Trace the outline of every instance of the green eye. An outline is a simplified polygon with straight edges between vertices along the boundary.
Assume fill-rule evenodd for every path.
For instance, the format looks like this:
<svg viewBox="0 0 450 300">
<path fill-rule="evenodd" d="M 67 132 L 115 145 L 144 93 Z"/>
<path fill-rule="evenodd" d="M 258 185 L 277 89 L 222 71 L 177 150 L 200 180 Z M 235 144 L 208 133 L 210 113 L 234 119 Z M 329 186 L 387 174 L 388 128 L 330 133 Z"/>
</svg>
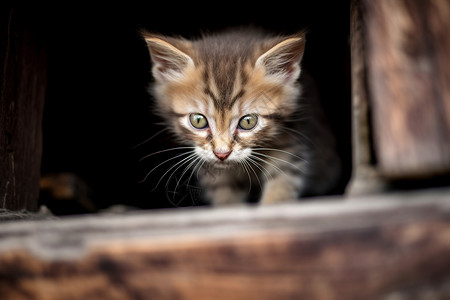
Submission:
<svg viewBox="0 0 450 300">
<path fill-rule="evenodd" d="M 256 125 L 258 120 L 258 117 L 257 116 L 252 114 L 253 115 L 247 115 L 241 118 L 238 125 L 239 129 L 245 130 L 249 130 L 253 129 Z"/>
<path fill-rule="evenodd" d="M 197 129 L 204 129 L 208 127 L 208 122 L 205 116 L 201 114 L 193 113 L 195 114 L 190 114 L 189 119 L 192 126 Z"/>
</svg>

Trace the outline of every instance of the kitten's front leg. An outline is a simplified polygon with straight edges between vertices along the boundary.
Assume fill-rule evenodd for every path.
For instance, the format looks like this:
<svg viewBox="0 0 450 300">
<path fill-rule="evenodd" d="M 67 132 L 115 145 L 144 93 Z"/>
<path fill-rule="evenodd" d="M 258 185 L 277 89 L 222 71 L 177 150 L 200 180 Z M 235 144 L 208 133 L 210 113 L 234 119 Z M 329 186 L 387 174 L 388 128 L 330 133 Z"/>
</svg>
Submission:
<svg viewBox="0 0 450 300">
<path fill-rule="evenodd" d="M 219 205 L 229 205 L 233 204 L 244 203 L 246 198 L 246 193 L 230 186 L 223 186 L 218 188 L 207 190 L 207 196 L 211 202 L 214 206 Z"/>
<path fill-rule="evenodd" d="M 272 204 L 292 201 L 297 199 L 300 191 L 303 184 L 302 179 L 295 175 L 289 176 L 285 174 L 279 174 L 279 175 L 268 180 L 265 185 L 264 188 L 260 203 L 264 205 L 265 204 Z"/>
</svg>

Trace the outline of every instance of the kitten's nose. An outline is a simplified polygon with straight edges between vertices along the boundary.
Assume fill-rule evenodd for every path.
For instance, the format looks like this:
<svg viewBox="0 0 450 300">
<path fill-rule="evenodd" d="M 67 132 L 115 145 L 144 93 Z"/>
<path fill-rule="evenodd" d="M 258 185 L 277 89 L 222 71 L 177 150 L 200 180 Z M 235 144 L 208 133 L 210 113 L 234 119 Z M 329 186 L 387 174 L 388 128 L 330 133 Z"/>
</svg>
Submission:
<svg viewBox="0 0 450 300">
<path fill-rule="evenodd" d="M 222 161 L 223 161 L 230 155 L 232 151 L 222 151 L 218 150 L 220 151 L 213 151 L 217 158 L 221 160 Z"/>
</svg>

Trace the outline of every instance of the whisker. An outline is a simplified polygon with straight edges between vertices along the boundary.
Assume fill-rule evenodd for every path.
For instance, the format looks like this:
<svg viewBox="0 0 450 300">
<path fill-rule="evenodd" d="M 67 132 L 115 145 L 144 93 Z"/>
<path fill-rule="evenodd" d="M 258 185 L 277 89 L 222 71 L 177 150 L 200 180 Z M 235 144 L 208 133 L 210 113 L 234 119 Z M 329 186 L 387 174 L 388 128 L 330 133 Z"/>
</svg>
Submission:
<svg viewBox="0 0 450 300">
<path fill-rule="evenodd" d="M 285 127 L 284 128 L 283 126 L 279 128 L 280 132 L 287 134 L 297 141 L 298 143 L 302 143 L 306 141 L 305 140 L 303 136 L 300 133 L 293 129 Z M 308 143 L 310 142 L 308 141 L 307 141 Z"/>
<path fill-rule="evenodd" d="M 169 128 L 165 128 L 161 130 L 156 133 L 149 138 L 148 138 L 145 140 L 132 147 L 131 148 L 131 149 L 135 149 L 140 146 L 150 141 L 154 138 L 159 135 L 163 132 L 169 130 Z"/>
<path fill-rule="evenodd" d="M 303 158 L 290 152 L 284 150 L 273 148 L 253 148 L 251 149 L 255 151 L 254 153 L 261 154 L 263 153 L 255 152 L 258 151 L 267 151 L 280 152 L 286 154 L 287 154 L 300 160 L 306 162 L 304 163 L 309 163 L 306 161 L 307 160 Z M 274 158 L 276 158 L 275 156 Z"/>
<path fill-rule="evenodd" d="M 185 161 L 190 159 L 196 153 L 191 153 L 189 156 L 184 158 L 180 161 L 176 163 L 167 170 L 159 180 L 155 187 L 152 191 L 156 190 L 156 189 L 159 185 L 164 177 L 174 168 L 179 165 L 183 163 L 183 165 Z M 189 154 L 189 152 L 187 153 L 183 153 L 184 155 Z"/>
<path fill-rule="evenodd" d="M 252 158 L 260 161 L 269 165 L 274 168 L 277 172 L 285 176 L 289 176 L 286 173 L 277 166 L 274 164 L 259 157 L 255 156 L 252 153 Z M 270 173 L 269 174 L 270 176 Z"/>
<path fill-rule="evenodd" d="M 198 155 L 197 155 L 193 157 L 191 162 L 185 168 L 182 173 L 180 177 L 177 181 L 174 191 L 174 198 L 176 194 L 176 192 L 180 183 L 182 179 L 186 173 L 193 165 L 197 164 L 197 162 L 199 159 Z M 189 180 L 186 182 L 189 183 Z"/>
<path fill-rule="evenodd" d="M 193 173 L 197 173 L 197 180 L 198 178 L 198 173 L 206 161 L 203 157 L 199 156 L 198 156 L 195 161 L 195 166 L 193 167 L 190 175 L 186 182 L 186 185 L 192 200 L 192 205 L 195 205 L 198 199 L 196 200 L 192 194 L 191 192 L 191 188 L 190 184 L 192 177 L 195 174 Z M 184 198 L 187 196 L 183 197 Z"/>
<path fill-rule="evenodd" d="M 178 147 L 167 149 L 162 150 L 149 154 L 145 156 L 140 159 L 139 158 L 139 162 L 145 159 L 154 155 L 166 152 L 179 150 L 186 149 L 195 149 L 195 147 L 189 146 L 185 146 L 183 147 Z"/>
<path fill-rule="evenodd" d="M 273 156 L 261 153 L 256 152 L 252 153 L 255 155 L 259 155 L 267 158 L 272 160 L 276 160 L 287 164 L 297 169 L 301 172 L 303 173 L 303 170 L 302 170 L 297 166 L 286 160 L 281 159 Z"/>
<path fill-rule="evenodd" d="M 297 116 L 299 117 L 293 116 L 292 116 L 288 119 L 284 119 L 283 121 L 287 123 L 297 123 L 305 121 L 309 119 L 310 119 L 310 117 L 305 115 L 301 116 Z"/>
<path fill-rule="evenodd" d="M 182 197 L 176 202 L 175 201 L 175 197 L 176 193 L 171 191 L 167 191 L 166 193 L 166 197 L 167 199 L 173 207 L 179 207 L 180 203 L 187 197 L 186 195 Z M 170 193 L 174 194 L 172 200 L 169 194 Z"/>
<path fill-rule="evenodd" d="M 200 156 L 198 156 L 197 162 L 193 169 L 192 170 L 191 174 L 188 179 L 188 183 L 189 183 L 193 175 L 196 171 L 197 169 L 197 175 L 199 170 L 200 169 L 206 160 L 204 159 Z M 197 178 L 198 180 L 198 175 Z"/>
<path fill-rule="evenodd" d="M 287 127 L 283 125 L 281 129 L 285 132 L 289 134 L 291 134 L 291 136 L 298 136 L 295 138 L 299 138 L 298 141 L 305 142 L 305 141 L 309 143 L 311 146 L 315 148 L 315 145 L 311 139 L 304 134 L 299 131 L 292 128 Z"/>
<path fill-rule="evenodd" d="M 265 177 L 267 182 L 269 179 L 267 175 L 268 174 L 272 179 L 272 177 L 269 171 L 265 169 L 263 165 L 256 161 L 250 156 L 251 157 L 247 157 L 246 159 L 258 168 Z"/>
<path fill-rule="evenodd" d="M 249 182 L 249 188 L 247 193 L 250 194 L 252 185 L 251 175 L 250 174 L 247 166 L 246 165 L 246 161 L 244 160 L 239 160 L 240 165 L 241 165 L 247 174 Z"/>
<path fill-rule="evenodd" d="M 207 160 L 202 158 L 202 162 L 198 169 L 197 168 L 196 177 L 198 181 L 199 179 L 199 172 L 203 166 L 206 161 Z"/>
<path fill-rule="evenodd" d="M 280 130 L 280 132 L 287 134 L 294 139 L 299 143 L 304 142 L 301 139 L 301 137 L 296 135 L 291 132 L 286 129 L 288 128 L 284 128 L 282 127 L 278 130 Z"/>
<path fill-rule="evenodd" d="M 197 155 L 197 157 L 193 157 L 191 163 L 186 167 L 185 168 L 182 174 L 177 181 L 175 188 L 173 191 L 167 191 L 166 196 L 168 200 L 174 207 L 178 207 L 183 200 L 188 196 L 186 195 L 182 196 L 176 203 L 174 198 L 178 195 L 177 190 L 186 172 L 190 169 L 192 165 L 196 164 L 197 165 L 193 168 L 195 169 L 202 159 L 201 157 Z M 191 175 L 187 180 L 182 183 L 182 185 L 186 185 L 187 188 L 189 188 L 189 183 L 192 176 L 192 172 Z M 183 165 L 187 162 L 185 162 L 176 169 L 178 169 Z M 169 193 L 173 194 L 172 199 L 169 195 Z M 166 187 L 170 180 L 170 176 L 169 178 Z M 172 173 L 171 177 L 176 171 L 176 170 Z M 195 205 L 195 202 L 193 202 L 193 205 Z"/>
<path fill-rule="evenodd" d="M 305 121 L 311 118 L 311 114 L 309 111 L 308 105 L 304 105 L 304 104 L 299 107 L 298 107 L 296 112 L 291 115 L 283 120 L 284 122 L 291 123 L 296 123 Z"/>
<path fill-rule="evenodd" d="M 197 154 L 197 157 L 193 157 L 192 162 L 186 167 L 182 173 L 179 182 L 181 179 L 185 174 L 192 166 L 197 164 L 200 159 L 200 158 Z M 177 184 L 178 185 L 179 181 Z"/>
<path fill-rule="evenodd" d="M 251 165 L 248 161 L 245 161 L 245 162 L 252 171 L 256 178 L 259 184 L 261 191 L 263 188 L 261 182 L 257 174 Z"/>
<path fill-rule="evenodd" d="M 170 171 L 175 167 L 177 168 L 172 172 L 167 181 L 165 187 L 166 185 L 166 189 L 167 188 L 170 181 L 172 177 L 176 172 L 179 169 L 184 165 L 188 163 L 193 159 L 194 159 L 197 154 L 195 153 L 193 153 L 187 157 L 183 159 L 179 162 L 176 164 L 165 173 L 161 179 L 163 178 L 165 174 Z M 175 166 L 179 165 L 178 166 L 178 167 Z"/>
<path fill-rule="evenodd" d="M 152 172 L 162 165 L 170 161 L 182 156 L 187 155 L 191 152 L 185 152 L 164 161 L 159 164 L 151 170 L 147 174 L 144 178 L 144 179 L 139 182 L 140 183 L 144 182 Z"/>
</svg>

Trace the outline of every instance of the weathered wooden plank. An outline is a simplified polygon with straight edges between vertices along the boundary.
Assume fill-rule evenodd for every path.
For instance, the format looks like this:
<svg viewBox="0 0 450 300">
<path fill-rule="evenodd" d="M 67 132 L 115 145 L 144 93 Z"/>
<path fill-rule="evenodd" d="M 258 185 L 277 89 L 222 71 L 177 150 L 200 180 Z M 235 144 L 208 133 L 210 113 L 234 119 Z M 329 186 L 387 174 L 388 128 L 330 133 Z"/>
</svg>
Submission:
<svg viewBox="0 0 450 300">
<path fill-rule="evenodd" d="M 367 63 L 370 97 L 373 110 L 373 130 L 375 138 L 375 148 L 380 171 L 388 178 L 401 179 L 416 177 L 427 177 L 450 172 L 450 33 L 450 2 L 445 0 L 425 1 L 419 0 L 376 1 L 364 0 L 364 16 L 366 32 Z"/>
<path fill-rule="evenodd" d="M 351 0 L 350 18 L 351 66 L 352 94 L 352 142 L 353 146 L 352 151 L 353 165 L 352 176 L 347 188 L 347 193 L 356 194 L 365 194 L 379 192 L 385 189 L 383 180 L 376 167 L 373 146 L 371 120 L 370 118 L 371 110 L 367 89 L 366 46 L 364 37 L 366 29 L 363 17 L 363 6 L 360 0 Z"/>
<path fill-rule="evenodd" d="M 36 210 L 39 193 L 39 183 L 42 147 L 42 116 L 45 97 L 46 77 L 46 54 L 43 40 L 39 35 L 39 27 L 37 23 L 37 17 L 15 9 L 0 9 L 0 84 L 0 207 L 15 210 L 25 209 Z"/>
<path fill-rule="evenodd" d="M 344 202 L 337 199 L 307 203 L 298 203 L 261 207 L 242 206 L 219 209 L 206 208 L 176 211 L 146 212 L 123 215 L 103 215 L 64 219 L 57 221 L 10 222 L 0 225 L 0 294 L 7 299 L 393 299 L 418 299 L 424 293 L 432 294 L 432 299 L 447 299 L 450 295 L 450 256 L 450 189 L 401 194 L 389 194 L 381 196 L 366 196 L 362 199 L 350 198 Z"/>
</svg>

